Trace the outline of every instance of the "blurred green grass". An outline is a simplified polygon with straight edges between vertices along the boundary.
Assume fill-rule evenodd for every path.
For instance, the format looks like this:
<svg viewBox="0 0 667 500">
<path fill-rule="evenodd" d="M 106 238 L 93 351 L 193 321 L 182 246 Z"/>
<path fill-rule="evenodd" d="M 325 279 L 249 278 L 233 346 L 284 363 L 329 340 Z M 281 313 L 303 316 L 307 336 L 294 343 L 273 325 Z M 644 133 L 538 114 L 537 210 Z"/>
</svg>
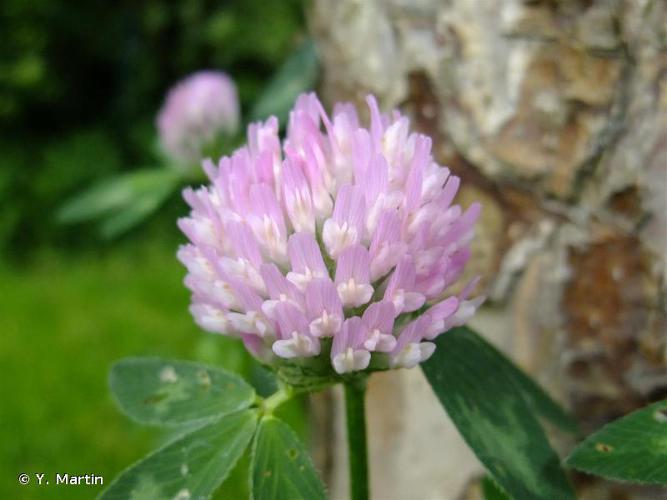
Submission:
<svg viewBox="0 0 667 500">
<path fill-rule="evenodd" d="M 0 2 L 0 31 L 5 35 L 0 48 L 3 67 L 0 78 L 0 310 L 0 499 L 92 499 L 101 488 L 49 486 L 18 485 L 18 473 L 98 473 L 108 485 L 120 471 L 143 456 L 165 438 L 160 432 L 133 424 L 114 407 L 107 388 L 107 372 L 113 361 L 128 355 L 155 355 L 207 361 L 256 378 L 249 356 L 236 341 L 201 333 L 188 314 L 189 293 L 182 285 L 183 269 L 175 257 L 177 243 L 174 222 L 187 208 L 175 195 L 153 219 L 114 245 L 104 246 L 94 236 L 94 225 L 62 227 L 53 215 L 66 199 L 97 180 L 156 163 L 154 117 L 169 86 L 188 73 L 205 68 L 225 69 L 238 83 L 242 109 L 249 111 L 268 80 L 305 35 L 304 0 L 271 3 L 258 0 L 224 2 L 152 0 L 118 4 L 81 4 L 76 10 L 65 9 L 55 0 Z M 247 478 L 242 467 L 237 468 L 218 497 L 247 498 Z M 303 400 L 285 407 L 285 417 L 303 437 L 306 433 Z"/>
<path fill-rule="evenodd" d="M 125 241 L 108 251 L 65 256 L 54 251 L 42 251 L 29 266 L 19 269 L 0 263 L 0 364 L 3 373 L 0 377 L 0 499 L 91 499 L 103 488 L 90 486 L 36 485 L 33 473 L 46 473 L 46 478 L 59 473 L 102 475 L 106 485 L 123 469 L 155 447 L 164 436 L 154 429 L 143 428 L 131 422 L 114 407 L 107 386 L 107 372 L 114 360 L 131 355 L 148 355 L 201 360 L 217 364 L 246 375 L 252 365 L 249 357 L 236 341 L 217 336 L 203 334 L 193 323 L 188 312 L 189 293 L 182 284 L 184 271 L 175 258 L 175 246 L 170 242 Z M 244 467 L 237 467 L 217 498 L 247 498 L 247 477 Z M 306 433 L 303 401 L 296 401 L 285 409 L 286 417 L 302 436 Z M 31 484 L 20 487 L 16 477 L 23 472 L 31 474 Z"/>
</svg>

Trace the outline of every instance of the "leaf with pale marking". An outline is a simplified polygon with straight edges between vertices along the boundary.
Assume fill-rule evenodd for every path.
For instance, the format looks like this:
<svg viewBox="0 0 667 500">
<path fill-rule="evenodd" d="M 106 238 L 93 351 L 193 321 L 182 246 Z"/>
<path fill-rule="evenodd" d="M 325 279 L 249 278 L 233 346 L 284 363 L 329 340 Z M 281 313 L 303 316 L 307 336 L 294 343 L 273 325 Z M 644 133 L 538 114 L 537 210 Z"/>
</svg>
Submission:
<svg viewBox="0 0 667 500">
<path fill-rule="evenodd" d="M 578 426 L 575 420 L 538 385 L 532 378 L 527 375 L 509 359 L 481 336 L 468 327 L 462 327 L 476 344 L 475 349 L 483 355 L 492 358 L 502 372 L 516 384 L 518 390 L 534 411 L 547 420 L 562 430 L 573 433 L 578 433 Z M 450 334 L 445 332 L 444 337 Z"/>
<path fill-rule="evenodd" d="M 667 399 L 636 411 L 608 424 L 578 445 L 566 461 L 568 465 L 585 472 L 616 480 L 642 483 L 667 485 Z"/>
<path fill-rule="evenodd" d="M 158 425 L 179 425 L 199 422 L 249 407 L 255 400 L 255 393 L 251 386 L 239 377 L 223 370 L 199 363 L 155 358 L 126 358 L 115 364 L 112 368 L 109 379 L 111 390 L 122 410 L 129 416 L 140 423 Z"/>
<path fill-rule="evenodd" d="M 224 480 L 248 446 L 257 426 L 257 414 L 253 409 L 228 415 L 207 424 L 169 443 L 122 472 L 99 497 L 100 500 L 141 500 L 176 499 L 184 500 L 209 498 L 212 493 Z"/>
<path fill-rule="evenodd" d="M 509 361 L 468 328 L 456 328 L 438 337 L 435 342 L 437 347 L 432 357 L 421 366 L 436 395 L 465 440 L 499 485 L 513 498 L 552 499 L 556 498 L 564 500 L 574 498 L 571 488 L 560 466 L 558 457 L 551 448 L 527 398 L 523 394 L 524 387 L 517 381 L 514 367 L 508 368 Z"/>
<path fill-rule="evenodd" d="M 273 416 L 268 416 L 261 419 L 252 449 L 251 480 L 252 498 L 259 500 L 311 500 L 326 499 L 325 490 L 311 459 L 305 447 L 288 425 Z"/>
</svg>

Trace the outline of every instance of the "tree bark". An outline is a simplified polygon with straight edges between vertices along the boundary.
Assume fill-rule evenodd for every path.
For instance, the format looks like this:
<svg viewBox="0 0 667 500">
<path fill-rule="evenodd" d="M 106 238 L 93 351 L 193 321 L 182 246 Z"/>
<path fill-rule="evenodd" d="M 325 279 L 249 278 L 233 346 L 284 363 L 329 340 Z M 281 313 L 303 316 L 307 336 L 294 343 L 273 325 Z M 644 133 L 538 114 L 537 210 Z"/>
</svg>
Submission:
<svg viewBox="0 0 667 500">
<path fill-rule="evenodd" d="M 667 285 L 667 2 L 663 0 L 504 0 L 316 0 L 309 17 L 324 65 L 323 95 L 325 101 L 350 100 L 360 103 L 368 92 L 376 95 L 386 109 L 399 106 L 411 116 L 415 127 L 433 138 L 436 159 L 462 177 L 461 203 L 480 198 L 484 207 L 469 275 L 481 274 L 489 302 L 473 323 L 530 372 L 576 415 L 586 433 L 644 404 L 667 396 Z M 482 471 L 443 415 L 418 370 L 373 376 L 369 389 L 368 409 L 372 490 L 376 499 L 452 499 L 464 495 L 468 482 Z M 655 490 L 605 482 L 578 476 L 574 479 L 583 498 L 655 498 Z M 334 498 L 345 498 L 345 463 L 335 454 L 330 478 Z M 573 443 L 559 436 L 559 448 L 566 453 Z"/>
</svg>

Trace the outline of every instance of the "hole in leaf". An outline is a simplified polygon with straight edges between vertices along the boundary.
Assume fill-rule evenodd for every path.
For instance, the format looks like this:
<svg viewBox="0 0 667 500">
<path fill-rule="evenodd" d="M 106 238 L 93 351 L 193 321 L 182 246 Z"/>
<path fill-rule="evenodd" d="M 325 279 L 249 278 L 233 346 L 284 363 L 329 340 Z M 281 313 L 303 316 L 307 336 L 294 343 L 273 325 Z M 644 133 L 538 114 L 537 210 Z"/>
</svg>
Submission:
<svg viewBox="0 0 667 500">
<path fill-rule="evenodd" d="M 595 449 L 599 452 L 604 453 L 608 453 L 613 451 L 614 448 L 612 446 L 605 443 L 599 443 L 601 442 L 597 443 L 596 442 Z"/>
<path fill-rule="evenodd" d="M 653 418 L 659 423 L 663 423 L 667 422 L 667 408 L 658 408 L 654 413 Z"/>
<path fill-rule="evenodd" d="M 299 451 L 297 449 L 291 448 L 287 450 L 287 454 L 290 460 L 295 460 L 297 459 L 299 455 Z"/>
</svg>

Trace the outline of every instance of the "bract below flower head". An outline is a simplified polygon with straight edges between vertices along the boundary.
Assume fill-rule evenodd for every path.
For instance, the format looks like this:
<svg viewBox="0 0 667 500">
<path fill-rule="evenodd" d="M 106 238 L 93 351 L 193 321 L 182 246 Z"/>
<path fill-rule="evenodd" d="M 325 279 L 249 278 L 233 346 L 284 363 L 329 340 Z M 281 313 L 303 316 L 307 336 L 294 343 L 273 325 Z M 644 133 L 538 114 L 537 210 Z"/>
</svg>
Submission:
<svg viewBox="0 0 667 500">
<path fill-rule="evenodd" d="M 217 71 L 199 71 L 185 78 L 176 84 L 169 92 L 164 104 L 157 117 L 157 123 L 161 144 L 167 154 L 176 162 L 183 165 L 198 164 L 204 156 L 204 148 L 222 135 L 234 135 L 238 129 L 240 112 L 236 87 L 233 81 L 227 74 Z"/>
<path fill-rule="evenodd" d="M 196 190 L 187 189 L 183 195 L 193 211 L 178 223 L 191 242 L 180 249 L 179 257 L 189 270 L 185 282 L 192 292 L 191 312 L 202 329 L 240 338 L 249 350 L 265 362 L 280 364 L 280 360 L 324 359 L 337 374 L 360 372 L 375 366 L 397 368 L 414 366 L 432 355 L 435 345 L 430 341 L 453 326 L 463 325 L 473 314 L 483 299 L 469 297 L 476 282 L 471 282 L 456 296 L 447 291 L 459 279 L 470 256 L 469 247 L 481 206 L 475 203 L 465 210 L 453 203 L 460 180 L 432 159 L 430 138 L 409 130 L 409 120 L 398 113 L 381 115 L 374 97 L 368 97 L 370 125 L 362 126 L 353 105 L 338 104 L 329 118 L 314 93 L 299 96 L 289 119 L 286 137 L 281 144 L 275 117 L 248 127 L 248 145 L 215 164 L 206 160 L 204 167 L 212 183 Z"/>
</svg>

